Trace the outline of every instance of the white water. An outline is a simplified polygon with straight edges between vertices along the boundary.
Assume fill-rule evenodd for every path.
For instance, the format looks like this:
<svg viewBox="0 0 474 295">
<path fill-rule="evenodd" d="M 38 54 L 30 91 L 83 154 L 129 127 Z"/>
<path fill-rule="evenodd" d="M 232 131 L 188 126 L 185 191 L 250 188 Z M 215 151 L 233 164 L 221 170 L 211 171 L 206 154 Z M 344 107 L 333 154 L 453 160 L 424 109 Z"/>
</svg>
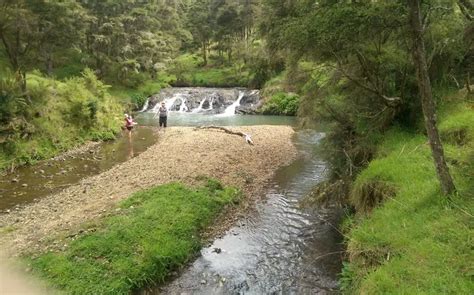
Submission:
<svg viewBox="0 0 474 295">
<path fill-rule="evenodd" d="M 220 116 L 230 116 L 235 115 L 235 111 L 238 106 L 240 106 L 241 99 L 243 98 L 244 94 L 244 92 L 243 91 L 239 91 L 239 95 L 237 100 L 228 107 L 225 110 Z"/>
<path fill-rule="evenodd" d="M 147 111 L 149 104 L 149 98 L 147 98 L 141 110 L 140 111 L 140 112 L 144 112 Z"/>
<path fill-rule="evenodd" d="M 180 112 L 184 112 L 188 111 L 188 107 L 186 105 L 186 98 L 180 97 L 181 101 L 180 109 L 179 110 Z"/>
<path fill-rule="evenodd" d="M 179 89 L 173 91 L 165 90 L 155 99 L 159 100 L 157 104 L 150 108 L 152 101 L 146 100 L 140 112 L 158 113 L 161 102 L 164 102 L 169 111 L 183 114 L 192 113 L 208 114 L 221 117 L 234 116 L 237 108 L 242 105 L 242 100 L 246 94 L 254 95 L 260 91 L 254 90 L 250 92 L 246 90 L 228 89 L 212 89 L 204 91 L 198 89 L 185 89 Z M 227 105 L 230 101 L 231 105 Z"/>
<path fill-rule="evenodd" d="M 194 113 L 197 113 L 203 110 L 203 107 L 202 109 L 204 102 L 209 98 L 207 97 L 206 97 L 202 100 L 201 101 L 198 107 L 199 108 L 197 108 L 191 111 Z"/>
<path fill-rule="evenodd" d="M 178 95 L 175 95 L 172 97 L 164 100 L 165 106 L 168 110 L 170 110 L 174 104 L 175 102 L 179 97 L 176 96 Z M 161 107 L 161 102 L 158 102 L 151 111 L 151 112 L 158 113 L 159 111 L 160 105 Z"/>
</svg>

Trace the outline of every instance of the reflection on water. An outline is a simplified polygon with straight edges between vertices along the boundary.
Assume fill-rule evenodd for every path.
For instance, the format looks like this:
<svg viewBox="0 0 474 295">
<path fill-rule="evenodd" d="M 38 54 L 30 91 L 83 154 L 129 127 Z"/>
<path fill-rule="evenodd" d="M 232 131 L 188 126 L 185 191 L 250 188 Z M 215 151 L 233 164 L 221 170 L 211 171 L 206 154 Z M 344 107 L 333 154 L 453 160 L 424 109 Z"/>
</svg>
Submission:
<svg viewBox="0 0 474 295">
<path fill-rule="evenodd" d="M 155 131 L 150 128 L 135 128 L 130 138 L 126 132 L 116 140 L 102 143 L 97 148 L 92 151 L 87 151 L 81 154 L 70 156 L 60 157 L 56 160 L 50 160 L 44 161 L 32 166 L 26 166 L 18 168 L 14 173 L 7 174 L 0 179 L 0 210 L 4 211 L 17 205 L 22 205 L 63 189 L 68 186 L 77 182 L 82 178 L 100 173 L 143 152 L 150 146 L 156 142 L 157 136 Z"/>
</svg>

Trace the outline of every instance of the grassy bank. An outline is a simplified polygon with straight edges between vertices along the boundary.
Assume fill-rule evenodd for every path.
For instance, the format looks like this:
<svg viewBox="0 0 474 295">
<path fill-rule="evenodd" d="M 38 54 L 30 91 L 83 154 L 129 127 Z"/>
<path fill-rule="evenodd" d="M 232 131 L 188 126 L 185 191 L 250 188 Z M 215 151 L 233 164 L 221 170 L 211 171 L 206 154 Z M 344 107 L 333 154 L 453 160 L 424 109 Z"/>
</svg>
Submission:
<svg viewBox="0 0 474 295">
<path fill-rule="evenodd" d="M 178 183 L 167 184 L 134 194 L 128 199 L 120 203 L 113 214 L 94 224 L 84 225 L 84 234 L 70 242 L 66 250 L 42 254 L 29 260 L 34 271 L 51 283 L 52 286 L 71 294 L 128 294 L 133 290 L 150 284 L 163 282 L 170 272 L 187 262 L 201 247 L 199 232 L 209 225 L 221 209 L 226 205 L 239 200 L 240 193 L 235 189 L 222 187 L 217 181 L 209 180 L 203 187 L 191 188 Z"/>
<path fill-rule="evenodd" d="M 474 287 L 472 277 L 474 270 L 472 263 L 474 256 L 472 249 L 474 202 L 474 115 L 472 103 L 448 101 L 441 111 L 440 121 L 439 125 L 449 165 L 458 189 L 458 194 L 452 197 L 452 202 L 441 194 L 426 136 L 395 128 L 386 134 L 383 143 L 379 145 L 376 157 L 357 178 L 351 191 L 351 202 L 358 210 L 358 214 L 346 222 L 348 251 L 349 260 L 343 269 L 342 282 L 343 290 L 349 294 L 471 294 Z"/>
<path fill-rule="evenodd" d="M 27 73 L 27 92 L 22 92 L 12 73 L 7 73 L 0 78 L 0 89 L 2 93 L 0 105 L 0 170 L 13 165 L 29 164 L 41 159 L 47 158 L 78 145 L 88 140 L 95 140 L 112 139 L 119 130 L 122 123 L 123 110 L 121 105 L 107 92 L 109 87 L 97 79 L 92 70 L 85 70 L 81 76 L 71 78 L 61 81 L 45 76 L 38 72 Z"/>
</svg>

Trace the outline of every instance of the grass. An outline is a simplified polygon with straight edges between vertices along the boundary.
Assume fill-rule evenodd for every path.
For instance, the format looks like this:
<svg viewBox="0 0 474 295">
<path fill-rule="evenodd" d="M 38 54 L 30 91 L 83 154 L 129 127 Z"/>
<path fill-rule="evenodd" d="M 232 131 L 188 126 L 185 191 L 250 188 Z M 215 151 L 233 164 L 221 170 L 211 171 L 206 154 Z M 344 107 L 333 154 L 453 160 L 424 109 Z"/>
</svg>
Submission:
<svg viewBox="0 0 474 295">
<path fill-rule="evenodd" d="M 383 183 L 394 193 L 386 194 L 378 194 L 380 198 L 368 216 L 366 210 L 352 218 L 347 224 L 352 224 L 347 236 L 349 262 L 345 264 L 341 281 L 345 293 L 354 294 L 471 294 L 474 289 L 473 245 L 474 233 L 473 227 L 474 201 L 474 111 L 469 103 L 452 103 L 440 112 L 440 131 L 445 140 L 446 157 L 459 192 L 450 201 L 441 194 L 426 136 L 408 132 L 395 128 L 387 134 L 384 141 L 379 147 L 376 159 L 357 177 L 352 190 L 352 200 L 355 207 L 364 208 L 367 196 L 363 196 L 363 188 L 373 183 Z M 458 130 L 463 130 L 463 140 L 450 140 L 452 134 L 459 134 Z"/>
<path fill-rule="evenodd" d="M 206 185 L 198 188 L 190 188 L 178 183 L 167 184 L 134 194 L 128 199 L 120 203 L 115 214 L 105 218 L 94 226 L 97 230 L 72 241 L 64 252 L 46 253 L 29 260 L 33 270 L 49 281 L 52 286 L 71 294 L 128 294 L 135 289 L 155 283 L 162 283 L 170 272 L 187 262 L 201 247 L 199 232 L 210 224 L 219 211 L 226 205 L 238 201 L 240 194 L 235 188 L 223 188 L 219 182 L 209 179 Z"/>
</svg>

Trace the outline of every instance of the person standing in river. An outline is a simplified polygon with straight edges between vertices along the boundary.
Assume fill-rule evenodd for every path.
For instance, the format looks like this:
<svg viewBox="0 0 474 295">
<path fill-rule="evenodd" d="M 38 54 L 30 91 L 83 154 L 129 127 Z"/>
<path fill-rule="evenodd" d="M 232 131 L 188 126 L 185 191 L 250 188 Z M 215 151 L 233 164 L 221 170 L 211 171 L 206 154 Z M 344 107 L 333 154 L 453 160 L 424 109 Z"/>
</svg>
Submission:
<svg viewBox="0 0 474 295">
<path fill-rule="evenodd" d="M 168 111 L 166 107 L 165 102 L 162 102 L 158 112 L 159 114 L 159 125 L 160 129 L 162 127 L 166 128 L 167 126 L 167 121 Z"/>
<path fill-rule="evenodd" d="M 135 124 L 132 117 L 130 115 L 126 114 L 125 115 L 125 128 L 128 132 L 129 136 L 129 139 L 131 136 L 131 132 Z"/>
</svg>

